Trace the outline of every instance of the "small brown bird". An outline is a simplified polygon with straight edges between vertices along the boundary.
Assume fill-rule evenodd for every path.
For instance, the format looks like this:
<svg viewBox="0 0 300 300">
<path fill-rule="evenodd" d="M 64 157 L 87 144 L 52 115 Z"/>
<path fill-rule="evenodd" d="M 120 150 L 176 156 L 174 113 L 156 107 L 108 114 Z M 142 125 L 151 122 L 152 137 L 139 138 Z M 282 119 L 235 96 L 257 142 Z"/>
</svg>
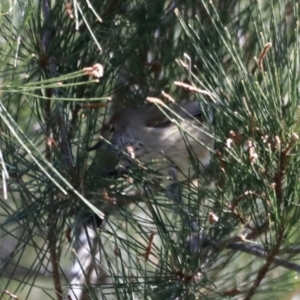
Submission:
<svg viewBox="0 0 300 300">
<path fill-rule="evenodd" d="M 166 110 L 162 111 L 157 107 L 153 105 L 144 105 L 140 107 L 132 109 L 128 109 L 115 113 L 104 127 L 105 135 L 110 134 L 108 149 L 117 157 L 120 158 L 121 163 L 124 167 L 128 167 L 132 163 L 134 159 L 138 159 L 143 163 L 155 162 L 154 168 L 166 175 L 172 167 L 176 167 L 178 170 L 177 180 L 183 180 L 194 173 L 190 163 L 192 157 L 196 162 L 200 162 L 199 167 L 202 168 L 209 164 L 210 160 L 210 151 L 213 147 L 214 141 L 208 131 L 207 127 L 203 126 L 205 122 L 205 118 L 200 108 L 199 102 L 194 101 L 176 105 L 172 111 Z M 88 150 L 96 149 L 102 144 L 102 140 Z M 169 117 L 164 114 L 165 111 Z"/>
</svg>

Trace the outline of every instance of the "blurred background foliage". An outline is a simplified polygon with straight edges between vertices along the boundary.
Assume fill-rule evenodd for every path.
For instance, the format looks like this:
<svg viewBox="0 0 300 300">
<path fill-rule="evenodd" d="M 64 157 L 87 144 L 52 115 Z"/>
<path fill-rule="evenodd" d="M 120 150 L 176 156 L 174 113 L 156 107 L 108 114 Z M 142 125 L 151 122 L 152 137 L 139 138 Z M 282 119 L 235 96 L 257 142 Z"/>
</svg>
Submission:
<svg viewBox="0 0 300 300">
<path fill-rule="evenodd" d="M 3 299 L 10 299 L 10 293 L 21 299 L 44 297 L 51 299 L 104 299 L 225 299 L 291 299 L 299 284 L 298 274 L 299 178 L 298 140 L 299 54 L 299 20 L 298 1 L 276 0 L 249 1 L 237 0 L 188 0 L 160 1 L 108 0 L 98 1 L 2 0 L 0 4 L 0 61 L 1 95 L 0 110 L 2 185 L 1 206 L 0 285 Z M 212 150 L 211 185 L 200 173 L 197 185 L 189 181 L 182 186 L 184 205 L 172 203 L 163 192 L 152 193 L 146 188 L 142 196 L 128 196 L 128 191 L 146 187 L 125 180 L 108 178 L 100 174 L 115 163 L 108 153 L 90 154 L 85 150 L 97 141 L 103 124 L 112 111 L 143 104 L 148 96 L 162 98 L 162 90 L 178 102 L 196 99 L 203 103 L 216 103 L 214 122 L 210 128 L 216 140 L 216 149 Z M 229 248 L 242 234 L 251 250 L 264 249 L 265 258 Z M 90 221 L 93 212 L 100 215 L 102 211 L 111 213 L 105 228 L 95 229 Z M 104 74 L 99 80 L 82 70 L 97 63 L 104 67 Z M 277 256 L 294 265 L 292 270 L 272 263 Z M 188 225 L 185 219 L 187 206 L 197 224 L 197 230 Z M 82 234 L 86 235 L 88 255 L 81 258 Z M 147 181 L 147 174 L 134 172 L 129 175 L 141 182 Z M 210 221 L 210 212 L 218 216 L 218 221 Z M 185 83 L 196 90 L 182 87 Z"/>
</svg>

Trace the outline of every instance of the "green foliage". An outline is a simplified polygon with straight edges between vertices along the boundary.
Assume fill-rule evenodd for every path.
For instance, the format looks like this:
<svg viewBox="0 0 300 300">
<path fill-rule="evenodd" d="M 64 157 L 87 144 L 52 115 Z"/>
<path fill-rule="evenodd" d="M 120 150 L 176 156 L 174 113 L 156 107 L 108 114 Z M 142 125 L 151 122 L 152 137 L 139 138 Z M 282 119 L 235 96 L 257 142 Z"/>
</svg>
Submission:
<svg viewBox="0 0 300 300">
<path fill-rule="evenodd" d="M 96 229 L 96 238 L 90 238 L 92 265 L 102 265 L 95 283 L 89 280 L 91 276 L 77 252 L 75 257 L 86 277 L 79 286 L 92 299 L 221 299 L 280 298 L 296 288 L 298 282 L 294 272 L 300 269 L 298 263 L 299 187 L 299 55 L 298 42 L 299 20 L 298 2 L 281 0 L 249 1 L 230 0 L 214 1 L 128 1 L 87 1 L 77 2 L 20 0 L 1 3 L 0 50 L 1 98 L 0 107 L 0 157 L 2 169 L 1 226 L 1 272 L 5 278 L 0 280 L 3 289 L 23 299 L 32 299 L 46 293 L 50 299 L 61 299 L 68 291 L 72 299 L 70 266 L 66 263 L 72 256 L 72 247 L 78 249 L 80 229 L 87 224 L 94 213 L 100 217 L 107 211 L 110 215 L 105 228 Z M 115 158 L 101 149 L 94 155 L 85 151 L 99 139 L 99 132 L 111 111 L 141 105 L 148 96 L 162 98 L 162 90 L 179 102 L 196 99 L 214 109 L 214 122 L 208 125 L 216 142 L 209 171 L 198 174 L 198 183 L 188 180 L 180 185 L 183 201 L 171 201 L 153 179 L 156 175 L 152 165 L 146 170 L 136 166 L 117 179 L 104 174 L 116 165 Z M 104 75 L 98 80 L 82 69 L 97 64 L 104 65 Z M 101 261 L 97 261 L 96 248 L 101 248 Z M 45 275 L 54 281 L 46 282 Z"/>
</svg>

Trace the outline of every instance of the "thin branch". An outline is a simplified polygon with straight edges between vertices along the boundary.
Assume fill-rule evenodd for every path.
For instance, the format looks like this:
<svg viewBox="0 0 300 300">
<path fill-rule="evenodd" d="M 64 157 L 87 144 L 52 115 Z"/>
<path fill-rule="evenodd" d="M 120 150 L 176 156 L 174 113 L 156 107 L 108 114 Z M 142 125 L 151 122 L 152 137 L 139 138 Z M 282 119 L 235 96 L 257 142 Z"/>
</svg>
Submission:
<svg viewBox="0 0 300 300">
<path fill-rule="evenodd" d="M 51 220 L 49 226 L 49 231 L 48 238 L 49 246 L 50 258 L 53 270 L 52 272 L 55 292 L 56 292 L 57 300 L 63 300 L 63 295 L 60 278 L 59 265 L 59 259 L 57 255 L 56 248 L 56 238 L 54 232 L 56 229 L 56 227 L 52 225 L 54 225 L 54 220 Z M 51 217 L 49 213 L 49 218 L 53 217 L 53 214 Z"/>
<path fill-rule="evenodd" d="M 62 300 L 63 298 L 62 288 L 60 279 L 59 264 L 59 260 L 56 249 L 56 240 L 55 233 L 57 216 L 55 210 L 55 206 L 51 206 L 48 216 L 49 223 L 48 236 L 48 241 L 50 256 L 50 260 L 52 265 L 52 269 L 53 269 L 52 273 L 57 300 Z M 43 54 L 45 57 L 49 48 L 51 32 L 50 23 L 49 25 L 50 14 L 51 0 L 43 0 L 42 7 L 43 14 L 45 26 L 44 30 L 41 35 L 42 46 L 43 50 Z M 50 101 L 45 104 L 46 112 L 47 134 L 49 134 L 46 138 L 50 137 L 50 125 L 51 126 L 49 122 L 51 117 Z M 51 156 L 51 152 L 49 147 L 46 142 L 46 156 L 50 161 Z M 57 200 L 56 198 L 52 200 Z"/>
<path fill-rule="evenodd" d="M 259 271 L 255 280 L 253 284 L 249 290 L 244 300 L 250 300 L 255 293 L 269 270 L 271 266 L 274 262 L 282 241 L 284 237 L 284 232 L 283 227 L 278 234 L 278 238 L 274 247 L 267 256 L 266 261 L 264 265 Z"/>
<path fill-rule="evenodd" d="M 229 246 L 226 248 L 234 250 L 239 251 L 253 255 L 257 257 L 265 259 L 268 258 L 267 252 L 263 249 L 261 249 L 255 245 L 254 245 L 238 242 L 227 245 Z M 272 263 L 278 266 L 280 266 L 293 271 L 300 272 L 300 265 L 291 262 L 283 259 L 278 256 L 274 256 L 273 261 Z"/>
<path fill-rule="evenodd" d="M 190 248 L 193 253 L 199 252 L 200 247 L 211 247 L 216 251 L 221 251 L 224 249 L 230 249 L 235 251 L 239 251 L 253 255 L 260 258 L 267 259 L 269 258 L 268 251 L 265 250 L 263 246 L 253 244 L 244 242 L 237 242 L 235 237 L 228 239 L 224 241 L 216 241 L 211 239 L 206 236 L 205 237 L 200 233 L 199 235 L 195 235 L 190 239 L 189 239 L 187 243 L 187 247 Z M 272 263 L 278 266 L 280 266 L 293 271 L 300 272 L 300 265 L 291 262 L 281 258 L 275 254 L 272 259 Z M 296 254 L 300 252 L 300 247 L 289 249 L 291 253 Z M 279 249 L 276 253 L 281 252 Z M 288 249 L 285 250 L 288 251 Z"/>
</svg>

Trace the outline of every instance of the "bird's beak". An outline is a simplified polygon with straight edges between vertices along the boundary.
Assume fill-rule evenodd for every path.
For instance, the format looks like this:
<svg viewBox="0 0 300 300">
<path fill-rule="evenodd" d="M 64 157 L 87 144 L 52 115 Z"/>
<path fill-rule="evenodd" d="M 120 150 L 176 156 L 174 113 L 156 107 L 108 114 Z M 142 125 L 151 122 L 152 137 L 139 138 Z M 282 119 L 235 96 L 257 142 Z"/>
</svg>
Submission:
<svg viewBox="0 0 300 300">
<path fill-rule="evenodd" d="M 87 149 L 88 152 L 99 149 L 100 148 L 102 144 L 102 140 L 100 141 L 93 146 Z"/>
</svg>

